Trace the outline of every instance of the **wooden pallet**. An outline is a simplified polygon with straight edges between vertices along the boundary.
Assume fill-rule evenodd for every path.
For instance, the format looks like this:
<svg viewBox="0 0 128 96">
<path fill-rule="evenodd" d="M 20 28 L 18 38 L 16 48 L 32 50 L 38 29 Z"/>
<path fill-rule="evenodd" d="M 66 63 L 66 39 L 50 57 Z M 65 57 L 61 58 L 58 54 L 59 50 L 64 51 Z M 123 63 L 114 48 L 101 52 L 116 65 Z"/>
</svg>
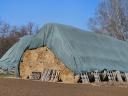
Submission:
<svg viewBox="0 0 128 96">
<path fill-rule="evenodd" d="M 95 81 L 96 82 L 100 82 L 101 81 L 100 78 L 98 70 L 95 70 L 93 73 Z"/>
<path fill-rule="evenodd" d="M 31 76 L 29 78 L 33 80 L 40 80 L 41 78 L 41 72 L 32 72 Z"/>
<path fill-rule="evenodd" d="M 80 79 L 81 77 L 82 83 L 86 84 L 84 83 L 89 83 L 89 78 L 87 73 L 83 73 L 85 74 L 80 74 Z"/>
<path fill-rule="evenodd" d="M 59 70 L 46 69 L 42 72 L 41 77 L 42 82 L 43 81 L 56 82 L 58 81 L 60 72 Z"/>
</svg>

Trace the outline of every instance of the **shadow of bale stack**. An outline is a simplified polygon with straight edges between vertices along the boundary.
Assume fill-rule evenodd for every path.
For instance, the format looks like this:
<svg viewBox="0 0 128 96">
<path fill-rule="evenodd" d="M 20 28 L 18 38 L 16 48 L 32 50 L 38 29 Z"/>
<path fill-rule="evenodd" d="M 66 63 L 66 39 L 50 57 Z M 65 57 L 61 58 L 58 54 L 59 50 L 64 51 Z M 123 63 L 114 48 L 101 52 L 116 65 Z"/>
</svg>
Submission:
<svg viewBox="0 0 128 96">
<path fill-rule="evenodd" d="M 27 79 L 29 75 L 30 76 L 32 73 L 33 72 L 43 72 L 45 68 L 46 69 L 59 70 L 60 72 L 59 76 L 59 80 L 60 80 L 65 83 L 74 83 L 75 81 L 73 72 L 66 67 L 65 66 L 53 53 L 54 52 L 50 51 L 47 47 L 42 47 L 40 48 L 35 49 L 31 50 L 28 50 L 24 52 L 23 56 L 23 60 L 20 64 L 20 75 L 22 79 Z"/>
</svg>

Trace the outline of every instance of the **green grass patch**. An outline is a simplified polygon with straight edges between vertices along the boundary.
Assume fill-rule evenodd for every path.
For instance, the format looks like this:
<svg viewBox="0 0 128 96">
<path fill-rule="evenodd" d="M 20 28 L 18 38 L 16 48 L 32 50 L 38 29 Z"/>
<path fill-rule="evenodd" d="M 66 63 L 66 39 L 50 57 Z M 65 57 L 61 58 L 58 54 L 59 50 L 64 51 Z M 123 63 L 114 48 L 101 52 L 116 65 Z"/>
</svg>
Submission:
<svg viewBox="0 0 128 96">
<path fill-rule="evenodd" d="M 0 77 L 15 77 L 15 75 L 14 74 L 6 73 L 0 73 Z"/>
</svg>

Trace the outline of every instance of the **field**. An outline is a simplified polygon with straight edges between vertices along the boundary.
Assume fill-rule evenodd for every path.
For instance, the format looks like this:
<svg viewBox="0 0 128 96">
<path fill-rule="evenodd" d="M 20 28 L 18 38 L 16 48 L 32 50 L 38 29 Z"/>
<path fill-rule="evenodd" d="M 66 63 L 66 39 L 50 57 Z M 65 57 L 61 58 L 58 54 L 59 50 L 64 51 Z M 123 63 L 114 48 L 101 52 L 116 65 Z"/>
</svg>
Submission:
<svg viewBox="0 0 128 96">
<path fill-rule="evenodd" d="M 0 78 L 0 96 L 128 96 L 128 88 L 120 87 L 115 87 L 109 86 L 111 87 L 97 86 L 81 84 L 71 84 L 55 83 L 46 82 L 36 81 L 26 80 L 14 79 Z"/>
</svg>

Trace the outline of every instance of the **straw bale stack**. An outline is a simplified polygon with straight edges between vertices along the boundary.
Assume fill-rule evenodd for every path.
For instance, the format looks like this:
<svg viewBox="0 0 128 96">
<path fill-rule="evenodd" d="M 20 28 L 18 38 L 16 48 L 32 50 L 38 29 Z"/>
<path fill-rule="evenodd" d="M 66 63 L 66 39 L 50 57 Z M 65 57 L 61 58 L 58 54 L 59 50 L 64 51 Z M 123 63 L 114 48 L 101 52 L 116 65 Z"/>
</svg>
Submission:
<svg viewBox="0 0 128 96">
<path fill-rule="evenodd" d="M 64 65 L 53 53 L 54 52 L 50 51 L 47 47 L 42 47 L 40 48 L 35 49 L 31 50 L 28 50 L 24 52 L 23 56 L 23 60 L 20 65 L 20 74 L 21 78 L 25 79 L 33 72 L 41 72 L 45 69 L 49 69 L 58 70 L 60 71 L 60 75 L 59 76 L 60 80 L 62 80 L 62 82 L 67 83 L 74 83 L 75 81 L 73 72 L 70 70 L 65 66 Z"/>
</svg>

